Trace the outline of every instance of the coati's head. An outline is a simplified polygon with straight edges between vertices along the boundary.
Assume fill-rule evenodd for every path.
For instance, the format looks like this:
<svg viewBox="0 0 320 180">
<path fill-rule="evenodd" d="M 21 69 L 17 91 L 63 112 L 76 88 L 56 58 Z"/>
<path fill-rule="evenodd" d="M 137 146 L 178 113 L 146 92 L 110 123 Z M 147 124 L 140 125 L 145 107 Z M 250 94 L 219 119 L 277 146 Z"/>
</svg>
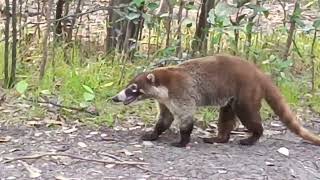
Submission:
<svg viewBox="0 0 320 180">
<path fill-rule="evenodd" d="M 142 100 L 150 98 L 153 98 L 160 99 L 168 97 L 168 89 L 160 85 L 159 80 L 153 72 L 145 72 L 138 75 L 130 81 L 126 87 L 111 99 L 115 102 L 123 102 L 124 105 L 127 105 L 137 100 Z"/>
</svg>

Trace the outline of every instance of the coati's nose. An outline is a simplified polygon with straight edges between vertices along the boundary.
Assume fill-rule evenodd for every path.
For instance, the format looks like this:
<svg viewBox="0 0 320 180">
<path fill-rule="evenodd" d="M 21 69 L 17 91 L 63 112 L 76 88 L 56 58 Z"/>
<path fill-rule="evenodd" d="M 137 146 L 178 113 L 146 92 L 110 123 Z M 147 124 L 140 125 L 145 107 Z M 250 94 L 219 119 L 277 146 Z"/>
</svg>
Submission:
<svg viewBox="0 0 320 180">
<path fill-rule="evenodd" d="M 115 102 L 120 102 L 119 97 L 118 99 L 118 95 L 117 95 L 113 97 L 112 96 L 112 101 Z"/>
</svg>

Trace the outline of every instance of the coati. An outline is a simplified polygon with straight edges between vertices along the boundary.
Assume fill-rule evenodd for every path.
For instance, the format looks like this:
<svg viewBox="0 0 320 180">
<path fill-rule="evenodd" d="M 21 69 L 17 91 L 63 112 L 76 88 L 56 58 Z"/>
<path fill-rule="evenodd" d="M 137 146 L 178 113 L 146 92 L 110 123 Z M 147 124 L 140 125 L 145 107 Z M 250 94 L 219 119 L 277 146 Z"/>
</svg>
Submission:
<svg viewBox="0 0 320 180">
<path fill-rule="evenodd" d="M 283 123 L 293 132 L 304 139 L 320 146 L 320 137 L 310 132 L 301 125 L 285 101 L 279 90 L 273 83 L 270 78 L 266 75 L 253 64 L 235 56 L 219 54 L 214 56 L 198 58 L 186 61 L 176 66 L 156 68 L 151 71 L 142 73 L 133 78 L 125 88 L 111 99 L 115 102 L 122 102 L 126 105 L 136 101 L 151 98 L 155 99 L 159 103 L 160 111 L 159 118 L 152 132 L 147 133 L 142 136 L 142 140 L 156 140 L 163 132 L 169 128 L 174 119 L 180 121 L 180 140 L 172 143 L 173 146 L 180 147 L 184 147 L 190 142 L 190 135 L 193 129 L 194 120 L 193 116 L 198 106 L 220 106 L 218 122 L 218 133 L 216 137 L 202 139 L 206 143 L 227 143 L 237 117 L 252 135 L 247 138 L 240 140 L 240 144 L 245 145 L 251 145 L 255 143 L 263 133 L 263 128 L 259 111 L 261 107 L 263 97 L 273 110 L 280 118 Z"/>
</svg>

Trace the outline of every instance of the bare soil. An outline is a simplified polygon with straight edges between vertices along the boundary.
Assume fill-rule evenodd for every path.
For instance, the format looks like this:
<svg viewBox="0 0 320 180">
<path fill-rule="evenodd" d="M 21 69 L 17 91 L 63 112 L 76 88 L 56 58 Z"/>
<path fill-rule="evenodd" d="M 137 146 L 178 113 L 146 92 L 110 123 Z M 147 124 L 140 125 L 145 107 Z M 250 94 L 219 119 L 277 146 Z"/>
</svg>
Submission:
<svg viewBox="0 0 320 180">
<path fill-rule="evenodd" d="M 277 179 L 302 179 L 307 180 L 320 179 L 320 147 L 309 144 L 287 131 L 279 124 L 272 123 L 265 124 L 265 134 L 258 143 L 252 146 L 243 146 L 238 144 L 238 140 L 246 134 L 242 131 L 235 131 L 230 142 L 225 144 L 204 144 L 199 137 L 200 132 L 196 129 L 193 134 L 192 141 L 187 148 L 176 148 L 169 145 L 170 142 L 177 140 L 178 135 L 169 130 L 156 142 L 142 142 L 138 139 L 144 130 L 139 128 L 128 130 L 116 130 L 104 127 L 93 129 L 87 126 L 53 127 L 38 126 L 34 127 L 23 125 L 0 125 L 0 137 L 10 136 L 10 138 L 1 138 L 5 142 L 0 143 L 0 179 L 38 179 L 119 179 Z M 106 161 L 129 161 L 133 163 L 143 162 L 148 164 L 139 166 L 126 164 L 118 165 L 111 163 L 102 163 Z M 317 120 L 306 125 L 319 134 L 320 124 Z M 288 156 L 277 152 L 282 146 L 290 151 Z M 35 157 L 25 158 L 31 155 Z"/>
</svg>

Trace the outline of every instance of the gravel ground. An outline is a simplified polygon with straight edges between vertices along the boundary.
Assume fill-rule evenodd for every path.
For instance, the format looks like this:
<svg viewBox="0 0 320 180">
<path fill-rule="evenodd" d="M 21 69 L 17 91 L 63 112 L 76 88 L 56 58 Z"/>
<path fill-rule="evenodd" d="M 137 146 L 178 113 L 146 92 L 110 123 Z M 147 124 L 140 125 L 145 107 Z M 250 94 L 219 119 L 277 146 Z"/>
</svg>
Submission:
<svg viewBox="0 0 320 180">
<path fill-rule="evenodd" d="M 197 132 L 193 133 L 192 141 L 187 148 L 176 148 L 169 145 L 170 141 L 175 141 L 178 136 L 170 131 L 164 134 L 157 142 L 142 142 L 138 139 L 143 130 L 138 128 L 134 130 L 115 130 L 107 128 L 93 129 L 86 126 L 58 127 L 54 128 L 42 127 L 31 127 L 24 125 L 0 125 L 0 135 L 4 142 L 0 143 L 0 179 L 7 179 L 54 179 L 134 179 L 277 179 L 302 179 L 307 180 L 320 179 L 320 147 L 304 142 L 288 131 L 276 130 L 280 127 L 270 126 L 270 122 L 265 125 L 265 134 L 258 143 L 252 146 L 240 146 L 237 141 L 243 136 L 244 132 L 235 133 L 228 144 L 203 144 Z M 312 124 L 308 123 L 308 127 L 319 133 L 320 123 L 316 122 Z M 289 155 L 287 156 L 278 152 L 281 147 L 288 149 Z M 126 162 L 116 165 L 108 161 Z M 144 165 L 133 165 L 127 163 L 142 163 L 148 163 Z M 35 157 L 25 158 L 31 155 Z"/>
</svg>

